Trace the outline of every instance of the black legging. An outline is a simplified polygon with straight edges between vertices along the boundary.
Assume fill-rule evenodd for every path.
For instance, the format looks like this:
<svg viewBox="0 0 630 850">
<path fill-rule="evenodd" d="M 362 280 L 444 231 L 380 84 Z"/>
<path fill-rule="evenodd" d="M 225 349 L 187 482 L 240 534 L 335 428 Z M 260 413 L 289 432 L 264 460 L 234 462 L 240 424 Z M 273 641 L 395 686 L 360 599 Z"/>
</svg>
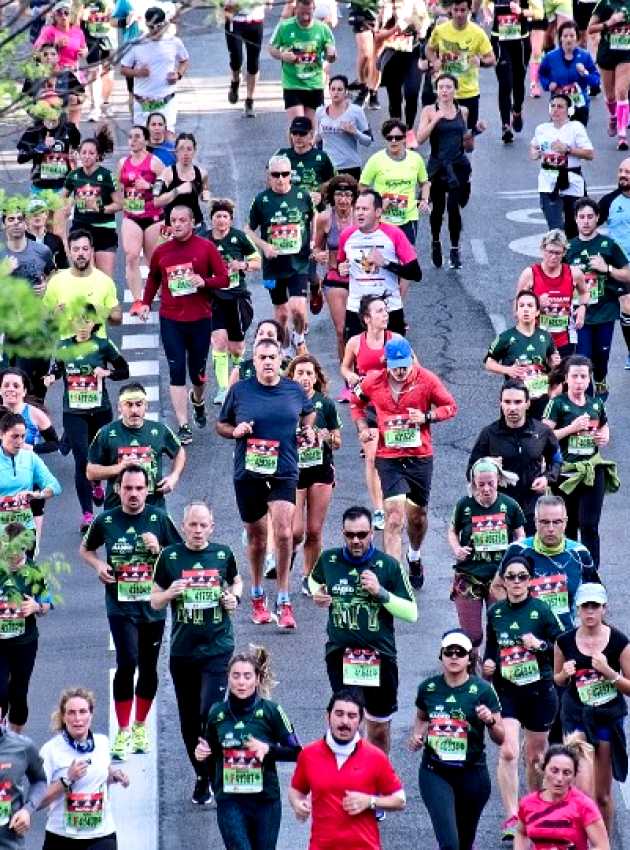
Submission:
<svg viewBox="0 0 630 850">
<path fill-rule="evenodd" d="M 8 715 L 9 722 L 17 726 L 25 726 L 28 716 L 27 694 L 38 648 L 38 639 L 23 643 L 19 643 L 14 639 L 0 641 L 0 706 L 3 718 Z"/>
<path fill-rule="evenodd" d="M 448 228 L 452 247 L 458 247 L 462 228 L 461 208 L 467 201 L 470 190 L 470 183 L 450 191 L 447 185 L 439 176 L 431 180 L 430 197 L 431 204 L 430 221 L 432 239 L 437 242 L 440 238 L 440 234 L 445 211 L 448 213 Z"/>
<path fill-rule="evenodd" d="M 439 850 L 472 850 L 478 822 L 492 790 L 487 766 L 438 768 L 424 760 L 419 771 L 419 784 L 421 796 L 429 814 L 438 844 Z"/>
<path fill-rule="evenodd" d="M 596 468 L 593 486 L 587 486 L 581 483 L 571 494 L 559 493 L 564 497 L 568 518 L 566 533 L 567 538 L 577 540 L 579 531 L 580 542 L 591 552 L 595 568 L 599 568 L 600 560 L 600 547 L 599 526 L 605 494 L 605 477 L 604 470 L 601 466 Z"/>
<path fill-rule="evenodd" d="M 112 411 L 109 409 L 102 411 L 75 413 L 63 413 L 63 422 L 65 433 L 73 454 L 75 467 L 75 486 L 78 499 L 83 512 L 92 513 L 93 508 L 91 483 L 87 480 L 86 473 L 89 446 L 100 428 L 112 421 Z"/>
<path fill-rule="evenodd" d="M 241 71 L 243 59 L 243 44 L 245 44 L 247 73 L 254 75 L 258 73 L 263 34 L 263 23 L 233 21 L 225 24 L 225 32 L 229 58 L 230 70 L 235 71 Z"/>
<path fill-rule="evenodd" d="M 76 850 L 117 850 L 117 839 L 115 833 L 102 837 L 89 839 L 81 838 L 73 838 L 69 840 L 67 836 L 58 835 L 47 831 L 45 834 L 45 839 L 42 850 L 71 850 L 76 847 Z"/>
<path fill-rule="evenodd" d="M 208 713 L 212 705 L 225 699 L 227 680 L 227 667 L 230 655 L 209 658 L 206 662 L 184 657 L 170 656 L 170 670 L 176 695 L 182 738 L 193 769 L 198 776 L 210 776 L 210 760 L 199 762 L 195 759 L 194 752 L 198 742 L 198 737 L 205 731 L 204 727 Z"/>
<path fill-rule="evenodd" d="M 405 107 L 405 123 L 408 129 L 413 129 L 416 120 L 422 76 L 418 66 L 418 61 L 420 57 L 420 47 L 409 53 L 401 51 L 393 51 L 387 63 L 385 71 L 385 85 L 388 96 L 390 118 L 402 118 L 402 103 L 404 95 Z"/>
<path fill-rule="evenodd" d="M 111 615 L 108 617 L 110 630 L 116 651 L 116 670 L 113 682 L 113 697 L 115 702 L 127 702 L 132 700 L 134 695 L 134 677 L 137 668 L 138 673 L 135 694 L 145 700 L 153 700 L 157 691 L 158 683 L 157 666 L 165 623 L 165 620 L 136 622 L 125 616 Z"/>
<path fill-rule="evenodd" d="M 503 125 L 511 125 L 511 111 L 518 113 L 522 111 L 525 95 L 525 82 L 528 64 L 531 53 L 530 36 L 520 39 L 500 41 L 494 35 L 491 40 L 493 49 L 497 62 L 495 69 L 498 82 L 498 99 L 501 121 Z"/>
</svg>

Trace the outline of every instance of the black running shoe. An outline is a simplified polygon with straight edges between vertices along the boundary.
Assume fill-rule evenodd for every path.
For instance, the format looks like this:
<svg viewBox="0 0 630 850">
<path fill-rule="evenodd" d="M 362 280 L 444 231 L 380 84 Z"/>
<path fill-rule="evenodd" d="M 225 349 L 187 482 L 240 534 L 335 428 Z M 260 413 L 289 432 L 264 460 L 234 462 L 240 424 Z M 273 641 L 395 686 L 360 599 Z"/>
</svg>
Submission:
<svg viewBox="0 0 630 850">
<path fill-rule="evenodd" d="M 432 240 L 431 256 L 433 265 L 437 268 L 441 268 L 443 264 L 443 259 L 441 242 L 438 240 Z"/>
</svg>

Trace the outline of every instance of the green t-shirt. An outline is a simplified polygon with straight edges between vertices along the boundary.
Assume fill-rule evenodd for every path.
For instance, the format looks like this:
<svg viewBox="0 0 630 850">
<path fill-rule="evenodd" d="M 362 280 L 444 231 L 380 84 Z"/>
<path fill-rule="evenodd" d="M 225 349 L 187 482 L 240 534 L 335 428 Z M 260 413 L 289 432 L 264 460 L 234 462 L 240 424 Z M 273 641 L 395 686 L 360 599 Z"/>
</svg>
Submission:
<svg viewBox="0 0 630 850">
<path fill-rule="evenodd" d="M 600 398 L 586 397 L 586 402 L 584 406 L 579 406 L 570 400 L 567 394 L 563 393 L 550 400 L 545 409 L 543 417 L 555 423 L 554 430 L 564 428 L 580 416 L 587 414 L 590 419 L 589 427 L 578 433 L 566 436 L 559 442 L 565 463 L 573 463 L 593 456 L 598 450 L 591 433 L 607 423 L 607 417 L 604 403 Z"/>
<path fill-rule="evenodd" d="M 471 675 L 465 683 L 456 687 L 448 686 L 442 674 L 427 678 L 419 685 L 415 706 L 429 718 L 429 725 L 425 747 L 425 758 L 444 766 L 481 765 L 485 763 L 484 724 L 476 715 L 476 706 L 485 705 L 494 713 L 500 712 L 501 708 L 496 692 L 492 686 L 479 677 Z"/>
<path fill-rule="evenodd" d="M 249 215 L 249 225 L 253 231 L 260 228 L 261 238 L 275 247 L 279 256 L 270 260 L 264 257 L 262 267 L 264 279 L 274 279 L 290 277 L 295 274 L 305 274 L 309 272 L 311 224 L 314 214 L 314 208 L 309 192 L 302 189 L 292 187 L 287 194 L 280 194 L 267 189 L 257 195 L 251 205 Z"/>
<path fill-rule="evenodd" d="M 620 11 L 625 13 L 625 21 L 602 31 L 600 45 L 598 51 L 598 62 L 601 51 L 610 50 L 614 54 L 621 50 L 630 51 L 630 30 L 629 26 L 630 18 L 630 7 L 627 0 L 600 0 L 593 12 L 599 22 L 606 22 L 615 13 Z"/>
<path fill-rule="evenodd" d="M 191 550 L 183 542 L 167 547 L 160 553 L 155 570 L 155 583 L 164 590 L 168 589 L 175 580 L 186 579 L 190 586 L 184 594 L 171 601 L 172 621 L 170 655 L 198 659 L 230 654 L 234 648 L 234 635 L 230 616 L 220 604 L 220 596 L 223 589 L 232 585 L 238 573 L 234 556 L 229 547 L 210 542 L 205 550 Z"/>
<path fill-rule="evenodd" d="M 330 431 L 339 430 L 342 426 L 335 403 L 331 398 L 315 390 L 311 399 L 316 412 L 315 429 L 326 429 Z M 328 442 L 318 442 L 316 446 L 301 447 L 299 434 L 298 436 L 298 462 L 300 469 L 312 466 L 329 465 L 333 463 L 333 450 Z"/>
<path fill-rule="evenodd" d="M 213 787 L 217 799 L 240 799 L 252 801 L 279 800 L 280 792 L 275 760 L 267 756 L 261 765 L 247 750 L 247 739 L 251 737 L 268 744 L 281 743 L 294 733 L 293 725 L 280 705 L 266 699 L 259 698 L 253 702 L 250 710 L 237 717 L 232 711 L 227 701 L 216 703 L 210 710 L 207 720 L 205 737 L 212 749 Z"/>
<path fill-rule="evenodd" d="M 495 684 L 499 690 L 506 682 L 521 687 L 545 679 L 549 680 L 552 676 L 552 655 L 553 645 L 558 635 L 563 634 L 563 628 L 547 603 L 529 595 L 524 602 L 512 603 L 506 599 L 496 603 L 489 609 L 486 637 L 487 644 L 485 658 L 490 658 L 496 663 Z M 545 642 L 547 646 L 543 651 L 535 652 L 525 649 L 521 641 L 522 634 L 532 633 L 536 638 Z"/>
<path fill-rule="evenodd" d="M 112 366 L 114 370 L 127 365 L 118 349 L 111 340 L 93 335 L 90 340 L 80 343 L 74 338 L 63 339 L 55 352 L 56 362 L 55 374 L 62 374 L 64 379 L 63 412 L 72 414 L 91 413 L 111 410 L 111 404 L 108 394 L 105 380 L 96 378 L 94 371 L 97 367 L 104 368 Z M 128 367 L 126 369 L 124 377 L 128 377 Z"/>
<path fill-rule="evenodd" d="M 538 398 L 548 393 L 548 383 L 549 359 L 556 349 L 552 336 L 544 329 L 537 328 L 531 336 L 527 336 L 515 327 L 503 331 L 493 340 L 485 356 L 484 363 L 489 357 L 505 366 L 517 365 L 522 366 L 529 366 L 528 375 L 524 382 L 530 393 L 530 398 Z"/>
<path fill-rule="evenodd" d="M 165 620 L 165 612 L 152 610 L 149 600 L 157 556 L 148 550 L 142 538 L 143 533 L 153 533 L 162 547 L 178 542 L 181 538 L 168 514 L 157 507 L 147 505 L 139 515 L 126 514 L 121 507 L 101 512 L 91 524 L 83 539 L 84 546 L 90 551 L 95 551 L 105 545 L 107 562 L 111 567 L 117 583 L 105 585 L 107 616 L 123 616 L 134 621 Z"/>
<path fill-rule="evenodd" d="M 38 636 L 37 619 L 35 614 L 26 617 L 21 615 L 20 608 L 28 595 L 40 603 L 51 603 L 52 601 L 45 576 L 34 562 L 28 559 L 24 565 L 15 570 L 3 569 L 0 573 L 0 638 L 7 652 L 9 647 L 30 643 L 36 640 Z"/>
<path fill-rule="evenodd" d="M 271 40 L 271 46 L 280 50 L 293 51 L 298 57 L 295 63 L 282 62 L 282 88 L 286 90 L 322 90 L 324 86 L 323 64 L 327 47 L 335 44 L 334 37 L 328 25 L 316 19 L 306 28 L 299 25 L 295 16 L 278 23 Z"/>
<path fill-rule="evenodd" d="M 413 601 L 414 597 L 407 575 L 397 560 L 376 549 L 369 560 L 358 565 L 346 559 L 342 548 L 324 550 L 317 560 L 312 575 L 314 581 L 326 587 L 333 600 L 329 610 L 327 633 L 326 655 L 338 649 L 368 648 L 378 651 L 381 655 L 396 659 L 394 619 L 384 605 L 360 587 L 360 574 L 365 570 L 373 571 L 384 589 L 406 600 Z"/>
<path fill-rule="evenodd" d="M 463 497 L 456 503 L 451 520 L 452 529 L 458 534 L 460 545 L 473 547 L 473 552 L 469 560 L 457 563 L 454 568 L 459 572 L 471 575 L 480 581 L 487 582 L 492 580 L 509 544 L 513 538 L 515 530 L 525 526 L 525 517 L 518 503 L 510 497 L 500 494 L 491 506 L 484 507 L 471 497 Z"/>
<path fill-rule="evenodd" d="M 298 154 L 291 146 L 277 150 L 275 156 L 285 156 L 290 160 L 292 169 L 291 179 L 294 186 L 305 189 L 310 192 L 315 191 L 320 191 L 320 187 L 334 176 L 335 169 L 327 153 L 315 147 L 302 154 Z"/>
<path fill-rule="evenodd" d="M 382 221 L 395 226 L 418 220 L 418 209 L 416 197 L 416 187 L 428 180 L 424 159 L 414 151 L 407 151 L 404 159 L 394 161 L 384 149 L 370 156 L 364 166 L 360 178 L 360 183 L 370 187 L 381 194 L 384 204 Z"/>
<path fill-rule="evenodd" d="M 237 228 L 231 228 L 223 239 L 213 238 L 211 229 L 207 237 L 216 246 L 226 264 L 231 260 L 242 261 L 258 256 L 257 250 L 245 233 Z M 225 289 L 219 289 L 213 290 L 213 297 L 230 300 L 235 295 L 247 292 L 246 280 L 244 271 L 229 272 L 229 287 Z"/>
<path fill-rule="evenodd" d="M 162 465 L 162 458 L 164 454 L 173 459 L 178 453 L 181 447 L 180 442 L 170 429 L 162 423 L 145 420 L 140 428 L 127 428 L 120 419 L 100 428 L 88 450 L 88 462 L 109 466 L 117 464 L 125 457 L 132 457 L 141 465 L 145 466 L 149 475 L 149 495 L 146 503 L 162 506 L 165 504 L 164 498 L 154 487 L 163 478 Z M 119 505 L 120 501 L 114 490 L 114 480 L 108 478 L 105 507 L 110 508 Z"/>
<path fill-rule="evenodd" d="M 570 241 L 565 260 L 571 265 L 579 267 L 584 273 L 591 294 L 586 311 L 585 324 L 597 324 L 619 320 L 620 314 L 618 296 L 625 294 L 625 287 L 606 273 L 591 271 L 589 258 L 598 254 L 611 266 L 618 269 L 628 265 L 628 260 L 622 248 L 610 237 L 597 234 L 591 239 L 586 240 L 576 237 Z"/>
<path fill-rule="evenodd" d="M 116 189 L 112 173 L 100 165 L 91 175 L 87 175 L 81 167 L 69 172 L 65 179 L 64 188 L 74 200 L 73 225 L 75 229 L 87 225 L 116 229 L 115 213 L 103 213 L 103 207 L 111 204 L 113 195 Z M 98 208 L 96 212 L 86 208 L 86 202 L 88 198 L 94 198 Z"/>
</svg>

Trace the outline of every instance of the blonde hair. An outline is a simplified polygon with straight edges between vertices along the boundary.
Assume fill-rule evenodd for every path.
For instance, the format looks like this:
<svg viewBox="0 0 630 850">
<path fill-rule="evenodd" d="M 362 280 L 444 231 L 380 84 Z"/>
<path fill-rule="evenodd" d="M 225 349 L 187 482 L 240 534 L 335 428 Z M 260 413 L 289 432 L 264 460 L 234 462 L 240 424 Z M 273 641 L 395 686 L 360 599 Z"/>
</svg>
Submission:
<svg viewBox="0 0 630 850">
<path fill-rule="evenodd" d="M 67 704 L 72 698 L 79 698 L 85 700 L 88 704 L 91 713 L 94 713 L 95 703 L 95 696 L 92 690 L 79 686 L 65 688 L 60 694 L 58 706 L 54 710 L 51 715 L 51 729 L 56 732 L 61 731 L 65 726 L 63 716 L 64 716 Z"/>
<path fill-rule="evenodd" d="M 264 698 L 269 698 L 273 689 L 277 684 L 273 676 L 273 672 L 271 668 L 271 656 L 267 649 L 262 645 L 249 644 L 247 651 L 235 652 L 231 658 L 228 665 L 228 675 L 235 663 L 246 663 L 251 665 L 255 672 L 258 679 L 257 690 L 260 696 Z"/>
</svg>

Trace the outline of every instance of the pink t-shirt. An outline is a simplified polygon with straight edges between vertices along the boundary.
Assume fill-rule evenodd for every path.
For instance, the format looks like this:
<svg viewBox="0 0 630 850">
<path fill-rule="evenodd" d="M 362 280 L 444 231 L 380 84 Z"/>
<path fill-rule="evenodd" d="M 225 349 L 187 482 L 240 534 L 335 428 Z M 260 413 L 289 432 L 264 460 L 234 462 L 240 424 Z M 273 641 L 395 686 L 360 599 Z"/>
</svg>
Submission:
<svg viewBox="0 0 630 850">
<path fill-rule="evenodd" d="M 518 817 L 525 829 L 526 835 L 533 843 L 534 848 L 543 847 L 548 848 L 556 842 L 561 846 L 571 843 L 578 850 L 587 850 L 588 846 L 586 827 L 602 818 L 597 806 L 589 796 L 572 786 L 563 800 L 554 803 L 544 800 L 539 792 L 531 793 L 522 799 L 519 806 Z"/>
<path fill-rule="evenodd" d="M 34 45 L 34 49 L 38 49 L 44 45 L 57 43 L 59 55 L 59 66 L 63 68 L 76 69 L 78 62 L 78 56 L 79 50 L 86 48 L 85 36 L 81 28 L 77 26 L 72 26 L 67 30 L 62 30 L 52 25 L 45 25 L 42 30 Z M 62 45 L 57 42 L 63 38 L 67 39 L 67 43 Z"/>
</svg>

